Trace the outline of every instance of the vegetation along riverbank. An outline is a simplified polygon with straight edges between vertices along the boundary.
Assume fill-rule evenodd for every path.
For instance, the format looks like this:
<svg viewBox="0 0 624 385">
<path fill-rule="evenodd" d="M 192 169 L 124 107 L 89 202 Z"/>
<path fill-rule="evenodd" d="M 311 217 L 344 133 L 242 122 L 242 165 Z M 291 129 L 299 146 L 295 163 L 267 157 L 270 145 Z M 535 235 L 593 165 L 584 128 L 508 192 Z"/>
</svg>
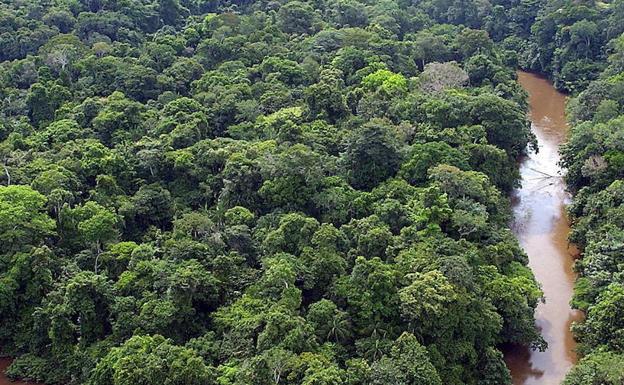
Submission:
<svg viewBox="0 0 624 385">
<path fill-rule="evenodd" d="M 624 378 L 624 207 L 624 36 L 624 2 L 517 0 L 327 0 L 299 1 L 147 0 L 6 0 L 0 8 L 0 355 L 15 358 L 5 375 L 50 384 L 128 385 L 132 384 L 203 385 L 512 384 L 502 351 L 507 345 L 546 350 L 548 337 L 538 319 L 547 287 L 537 280 L 513 221 L 512 197 L 520 186 L 520 165 L 541 142 L 531 129 L 527 94 L 518 82 L 516 69 L 542 74 L 568 96 L 570 134 L 560 153 L 567 186 L 574 196 L 569 212 L 573 227 L 569 238 L 582 251 L 572 303 L 587 319 L 573 327 L 580 359 L 565 379 L 566 385 L 620 384 Z"/>
</svg>

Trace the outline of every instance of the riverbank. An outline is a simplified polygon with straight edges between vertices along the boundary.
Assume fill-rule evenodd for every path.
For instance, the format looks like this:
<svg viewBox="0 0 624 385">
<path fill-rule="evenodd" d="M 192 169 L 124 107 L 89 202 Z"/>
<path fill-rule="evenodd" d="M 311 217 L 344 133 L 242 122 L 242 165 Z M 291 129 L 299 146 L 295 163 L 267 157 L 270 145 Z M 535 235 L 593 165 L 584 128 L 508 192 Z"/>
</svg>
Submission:
<svg viewBox="0 0 624 385">
<path fill-rule="evenodd" d="M 6 378 L 5 372 L 9 365 L 10 365 L 12 360 L 9 358 L 0 358 L 0 385 L 33 385 L 34 383 L 27 382 L 21 381 L 11 381 L 7 376 Z"/>
</svg>

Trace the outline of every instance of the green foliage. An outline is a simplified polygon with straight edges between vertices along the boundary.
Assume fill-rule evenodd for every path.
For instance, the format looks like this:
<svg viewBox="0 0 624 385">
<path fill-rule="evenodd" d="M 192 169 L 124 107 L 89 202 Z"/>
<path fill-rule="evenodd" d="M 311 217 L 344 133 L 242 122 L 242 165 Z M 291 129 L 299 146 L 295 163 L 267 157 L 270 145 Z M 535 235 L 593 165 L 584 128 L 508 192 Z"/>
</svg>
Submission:
<svg viewBox="0 0 624 385">
<path fill-rule="evenodd" d="M 15 252 L 21 250 L 26 250 L 30 247 L 35 246 L 39 246 L 48 236 L 52 235 L 55 228 L 54 221 L 49 217 L 45 211 L 46 205 L 46 198 L 38 192 L 27 186 L 15 186 L 0 186 L 0 241 L 2 244 L 0 248 L 3 254 Z"/>
<path fill-rule="evenodd" d="M 17 357 L 8 374 L 52 384 L 217 384 L 221 385 L 510 384 L 499 347 L 503 343 L 541 344 L 532 316 L 541 293 L 526 266 L 526 258 L 508 228 L 510 216 L 507 195 L 519 180 L 515 161 L 533 141 L 526 119 L 525 95 L 515 82 L 514 67 L 539 38 L 562 45 L 561 52 L 542 59 L 567 86 L 583 85 L 599 71 L 603 27 L 598 16 L 582 23 L 581 12 L 562 4 L 569 20 L 557 20 L 558 36 L 549 36 L 544 20 L 557 17 L 547 4 L 467 1 L 365 2 L 358 0 L 272 2 L 187 0 L 10 2 L 0 5 L 0 353 Z M 591 105 L 596 114 L 574 113 L 597 123 L 592 135 L 574 133 L 568 163 L 600 159 L 606 167 L 569 166 L 581 189 L 589 178 L 610 184 L 623 167 L 616 115 L 622 110 L 622 80 L 614 72 L 588 91 L 577 105 Z M 615 278 L 620 272 L 616 257 L 619 235 L 592 244 L 597 256 L 586 259 L 588 267 L 604 264 Z M 608 212 L 613 221 L 619 220 L 619 184 L 615 184 L 598 197 L 586 199 L 588 213 Z M 576 299 L 590 308 L 609 282 L 587 274 L 587 284 Z M 577 225 L 579 238 L 590 238 L 590 227 L 609 232 L 597 216 Z M 595 330 L 614 330 L 618 328 L 592 312 Z M 609 67 L 621 66 L 621 44 L 614 44 Z M 522 37 L 497 43 L 512 33 Z M 592 142 L 601 148 L 581 150 Z"/>
<path fill-rule="evenodd" d="M 368 75 L 362 79 L 362 85 L 366 91 L 378 91 L 386 95 L 391 95 L 399 93 L 403 93 L 407 91 L 407 80 L 400 74 L 395 74 L 388 70 L 382 69 Z"/>
<path fill-rule="evenodd" d="M 598 352 L 583 358 L 571 371 L 563 384 L 567 385 L 601 384 L 608 385 L 621 383 L 624 378 L 624 369 L 623 364 L 624 356 L 614 353 Z"/>
<path fill-rule="evenodd" d="M 189 384 L 193 385 L 208 384 L 215 384 L 213 369 L 205 365 L 201 358 L 194 350 L 173 345 L 167 340 L 161 336 L 135 336 L 125 342 L 122 346 L 114 348 L 98 363 L 88 383 L 95 385 L 111 385 L 152 384 L 158 382 L 169 385 L 176 385 Z"/>
<path fill-rule="evenodd" d="M 278 25 L 280 26 L 281 30 L 287 33 L 295 33 L 302 34 L 311 32 L 313 27 L 314 15 L 313 9 L 306 3 L 298 1 L 292 1 L 280 7 L 277 16 Z"/>
<path fill-rule="evenodd" d="M 429 169 L 440 164 L 446 164 L 455 166 L 464 169 L 469 168 L 466 155 L 461 151 L 443 142 L 430 142 L 421 144 L 417 143 L 412 146 L 409 151 L 408 160 L 402 164 L 399 174 L 401 177 L 413 184 L 422 184 L 426 182 Z"/>
<path fill-rule="evenodd" d="M 420 344 L 415 336 L 407 333 L 404 333 L 396 340 L 391 348 L 389 355 L 385 355 L 371 367 L 370 384 L 380 385 L 399 384 L 407 384 L 414 385 L 418 384 L 435 385 L 442 383 L 433 365 L 429 362 L 426 351 Z"/>
<path fill-rule="evenodd" d="M 348 176 L 348 180 L 355 188 L 364 189 L 370 189 L 395 174 L 398 170 L 401 159 L 399 148 L 400 144 L 395 130 L 382 121 L 373 121 L 362 126 L 353 132 L 347 140 L 347 146 L 342 158 L 342 166 Z"/>
<path fill-rule="evenodd" d="M 579 333 L 585 349 L 596 349 L 603 346 L 609 350 L 621 351 L 624 344 L 623 337 L 622 337 L 624 326 L 621 321 L 622 317 L 620 316 L 624 310 L 624 287 L 618 283 L 613 283 L 606 288 L 596 299 L 596 304 L 589 308 L 586 321 L 579 329 Z"/>
</svg>

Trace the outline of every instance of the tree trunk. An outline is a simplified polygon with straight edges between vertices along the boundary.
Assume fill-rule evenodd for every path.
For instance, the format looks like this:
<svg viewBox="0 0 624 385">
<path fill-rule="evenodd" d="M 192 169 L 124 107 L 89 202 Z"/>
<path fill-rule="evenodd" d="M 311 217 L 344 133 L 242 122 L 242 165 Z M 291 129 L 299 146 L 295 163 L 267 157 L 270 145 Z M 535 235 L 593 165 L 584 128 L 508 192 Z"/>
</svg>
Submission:
<svg viewBox="0 0 624 385">
<path fill-rule="evenodd" d="M 5 173 L 7 177 L 7 186 L 11 185 L 11 176 L 8 169 L 6 165 L 6 163 L 4 163 L 3 166 Z"/>
</svg>

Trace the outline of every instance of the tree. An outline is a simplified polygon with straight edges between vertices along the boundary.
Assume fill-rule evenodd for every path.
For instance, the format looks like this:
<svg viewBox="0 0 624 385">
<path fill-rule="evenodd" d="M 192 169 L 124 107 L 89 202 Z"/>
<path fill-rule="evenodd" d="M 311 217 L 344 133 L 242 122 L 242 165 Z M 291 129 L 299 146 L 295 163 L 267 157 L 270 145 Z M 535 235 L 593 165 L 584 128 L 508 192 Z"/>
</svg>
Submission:
<svg viewBox="0 0 624 385">
<path fill-rule="evenodd" d="M 462 169 L 469 168 L 466 155 L 463 152 L 456 149 L 443 142 L 427 142 L 429 143 L 417 144 L 412 145 L 408 152 L 407 160 L 402 164 L 398 175 L 412 184 L 421 184 L 427 181 L 428 177 L 428 169 L 442 163 L 452 165 Z"/>
<path fill-rule="evenodd" d="M 438 327 L 448 316 L 448 308 L 451 303 L 455 301 L 457 295 L 453 286 L 448 281 L 446 277 L 439 272 L 432 271 L 427 273 L 421 274 L 417 273 L 406 277 L 411 283 L 399 291 L 399 295 L 401 303 L 401 314 L 410 324 L 409 329 L 414 331 L 419 335 L 436 334 L 433 330 Z"/>
<path fill-rule="evenodd" d="M 330 341 L 338 343 L 342 341 L 346 341 L 352 335 L 351 327 L 351 323 L 346 312 L 339 310 L 335 304 L 329 300 L 324 299 L 312 304 L 309 309 L 306 318 L 312 325 L 315 329 L 315 333 L 321 342 Z"/>
<path fill-rule="evenodd" d="M 86 48 L 78 38 L 75 35 L 68 34 L 64 35 L 58 35 L 48 41 L 45 45 L 40 48 L 40 54 L 44 59 L 48 67 L 61 75 L 66 71 L 72 70 L 73 65 L 86 54 Z"/>
<path fill-rule="evenodd" d="M 359 189 L 371 189 L 397 172 L 401 160 L 399 140 L 392 127 L 380 120 L 376 120 L 358 127 L 347 139 L 346 150 L 341 156 L 341 165 L 345 171 L 351 185 Z"/>
<path fill-rule="evenodd" d="M 393 236 L 389 225 L 381 221 L 379 217 L 374 215 L 364 218 L 351 220 L 348 224 L 341 227 L 341 228 L 351 240 L 351 252 L 368 257 L 376 257 L 385 258 L 388 247 L 392 244 Z"/>
<path fill-rule="evenodd" d="M 174 234 L 179 238 L 191 236 L 190 237 L 196 240 L 201 240 L 213 234 L 215 230 L 215 225 L 207 214 L 199 212 L 189 212 L 191 213 L 186 213 L 181 217 L 174 220 Z"/>
<path fill-rule="evenodd" d="M 500 68 L 494 64 L 494 63 L 487 55 L 479 54 L 471 57 L 466 63 L 465 68 L 470 80 L 470 83 L 475 86 L 490 83 L 495 83 L 499 74 Z"/>
<path fill-rule="evenodd" d="M 473 170 L 481 172 L 486 175 L 495 186 L 503 191 L 509 191 L 516 186 L 520 177 L 512 158 L 511 160 L 505 151 L 495 146 L 487 144 L 471 144 L 463 147 L 468 154 L 468 162 Z"/>
<path fill-rule="evenodd" d="M 2 264 L 0 268 L 0 320 L 3 326 L 0 334 L 4 344 L 19 344 L 23 341 L 29 341 L 35 349 L 39 349 L 48 342 L 47 335 L 32 336 L 32 329 L 23 327 L 27 325 L 33 325 L 32 319 L 34 314 L 44 298 L 53 290 L 55 282 L 53 273 L 55 261 L 55 256 L 49 248 L 44 246 L 25 252 L 19 252 L 14 254 L 9 258 L 3 255 L 0 259 Z"/>
<path fill-rule="evenodd" d="M 610 352 L 598 352 L 589 355 L 581 359 L 579 363 L 569 372 L 563 384 L 566 385 L 574 385 L 595 384 L 614 385 L 619 384 L 624 378 L 624 366 L 622 365 L 624 358 L 621 354 Z"/>
<path fill-rule="evenodd" d="M 263 166 L 264 182 L 258 192 L 272 205 L 285 207 L 296 210 L 303 210 L 310 206 L 312 197 L 318 190 L 325 171 L 324 166 L 319 154 L 302 144 L 296 144 L 282 151 L 278 157 L 267 162 Z"/>
<path fill-rule="evenodd" d="M 289 85 L 297 85 L 303 83 L 305 79 L 305 71 L 298 63 L 294 61 L 276 57 L 269 57 L 264 59 L 259 68 L 265 80 L 273 79 L 281 81 Z"/>
<path fill-rule="evenodd" d="M 451 217 L 451 221 L 452 225 L 458 233 L 461 239 L 480 239 L 483 235 L 487 234 L 489 214 L 488 215 L 487 209 L 484 205 L 470 200 L 461 200 L 456 203 L 455 208 Z"/>
<path fill-rule="evenodd" d="M 55 290 L 47 295 L 41 308 L 34 313 L 35 326 L 46 329 L 38 331 L 46 333 L 54 347 L 53 352 L 60 355 L 68 354 L 78 342 L 85 347 L 103 338 L 111 332 L 110 320 L 115 293 L 112 283 L 104 276 L 87 271 L 82 271 L 60 283 Z"/>
<path fill-rule="evenodd" d="M 486 352 L 480 357 L 479 368 L 482 379 L 480 383 L 484 385 L 492 385 L 506 383 L 510 383 L 512 379 L 511 380 L 510 372 L 504 360 L 501 352 L 492 348 L 488 348 Z"/>
<path fill-rule="evenodd" d="M 330 14 L 332 18 L 337 25 L 345 27 L 348 26 L 352 27 L 365 26 L 368 24 L 368 16 L 364 5 L 356 1 L 350 0 L 340 0 L 335 2 L 335 5 L 330 10 Z"/>
<path fill-rule="evenodd" d="M 307 34 L 312 32 L 314 17 L 313 9 L 307 4 L 297 1 L 292 1 L 281 6 L 278 12 L 277 17 L 278 24 L 282 31 L 292 34 L 294 33 L 301 34 Z"/>
<path fill-rule="evenodd" d="M 491 94 L 486 93 L 479 96 L 473 100 L 470 114 L 473 119 L 484 127 L 487 133 L 488 143 L 496 146 L 506 151 L 509 155 L 513 157 L 517 156 L 523 152 L 528 144 L 533 144 L 534 140 L 533 135 L 530 131 L 524 112 L 514 103 Z"/>
<path fill-rule="evenodd" d="M 397 291 L 398 276 L 393 266 L 384 262 L 378 257 L 367 260 L 361 256 L 356 258 L 355 265 L 350 276 L 344 276 L 336 283 L 336 291 L 338 295 L 346 300 L 349 305 L 349 312 L 353 320 L 356 332 L 360 335 L 380 334 L 379 327 L 386 328 L 391 327 L 388 323 L 396 319 L 399 297 Z"/>
<path fill-rule="evenodd" d="M 577 57 L 582 56 L 589 59 L 593 55 L 594 47 L 592 42 L 600 37 L 597 24 L 589 20 L 585 19 L 576 22 L 569 27 L 570 39 L 570 44 L 574 46 L 575 54 Z"/>
<path fill-rule="evenodd" d="M 180 23 L 183 19 L 189 15 L 189 10 L 180 5 L 180 2 L 177 0 L 159 0 L 159 14 L 163 24 L 168 25 L 174 26 Z"/>
<path fill-rule="evenodd" d="M 90 377 L 89 384 L 94 385 L 120 385 L 141 384 L 146 385 L 161 382 L 172 385 L 204 385 L 216 384 L 214 376 L 213 369 L 205 365 L 203 361 L 194 350 L 179 346 L 173 345 L 171 341 L 157 335 L 155 336 L 135 336 L 126 341 L 123 345 L 112 349 L 98 364 Z"/>
<path fill-rule="evenodd" d="M 586 345 L 589 348 L 595 349 L 599 347 L 605 347 L 611 350 L 621 350 L 624 345 L 624 325 L 621 320 L 621 315 L 624 308 L 624 286 L 613 282 L 597 299 L 595 305 L 589 309 L 586 322 L 579 328 L 581 339 Z"/>
<path fill-rule="evenodd" d="M 86 244 L 92 246 L 98 254 L 102 252 L 102 245 L 108 242 L 115 240 L 118 235 L 116 227 L 118 222 L 118 218 L 116 214 L 94 202 L 87 202 L 84 206 L 74 209 L 72 214 L 77 222 L 77 228 L 80 235 Z M 95 272 L 98 267 L 96 261 Z"/>
<path fill-rule="evenodd" d="M 305 247 L 310 245 L 313 235 L 317 231 L 319 224 L 317 220 L 295 213 L 284 215 L 280 220 L 279 227 L 273 231 L 269 232 L 265 237 L 263 243 L 263 247 L 268 254 L 275 254 L 281 252 L 286 252 L 292 254 L 299 254 Z"/>
<path fill-rule="evenodd" d="M 436 62 L 444 62 L 450 55 L 450 50 L 445 41 L 443 36 L 436 35 L 428 31 L 419 31 L 414 38 L 414 43 L 415 57 L 419 62 L 419 68 L 423 71 L 427 63 Z"/>
<path fill-rule="evenodd" d="M 456 44 L 464 59 L 469 58 L 477 53 L 486 54 L 490 53 L 493 47 L 493 43 L 486 31 L 467 28 L 464 28 L 456 38 Z"/>
<path fill-rule="evenodd" d="M 71 94 L 67 88 L 58 84 L 50 82 L 43 84 L 38 82 L 32 85 L 29 90 L 27 97 L 27 103 L 29 110 L 29 118 L 34 125 L 42 125 L 50 122 L 54 119 L 56 110 L 62 105 L 62 103 L 69 99 Z"/>
<path fill-rule="evenodd" d="M 419 77 L 420 87 L 424 92 L 431 93 L 438 93 L 450 88 L 460 88 L 468 83 L 469 77 L 467 73 L 454 62 L 440 63 L 435 62 L 426 64 L 423 71 Z"/>
<path fill-rule="evenodd" d="M 403 75 L 394 73 L 384 68 L 370 74 L 363 78 L 361 83 L 364 89 L 368 91 L 377 91 L 382 95 L 391 96 L 397 94 L 404 94 L 407 90 L 407 81 Z"/>
<path fill-rule="evenodd" d="M 76 20 L 72 13 L 64 9 L 55 9 L 51 9 L 43 16 L 42 21 L 49 25 L 53 25 L 57 27 L 61 33 L 66 34 L 71 32 L 74 27 Z"/>
<path fill-rule="evenodd" d="M 182 57 L 178 57 L 170 67 L 164 69 L 163 75 L 173 78 L 174 90 L 184 95 L 189 93 L 192 82 L 199 79 L 205 70 L 200 63 L 194 59 Z"/>
<path fill-rule="evenodd" d="M 501 334 L 502 341 L 529 345 L 541 349 L 545 349 L 545 344 L 534 323 L 532 317 L 535 308 L 542 295 L 540 289 L 532 279 L 532 273 L 515 261 L 512 266 L 516 271 L 508 276 L 502 276 L 492 270 L 486 272 L 482 279 L 486 279 L 488 283 L 485 286 L 486 293 L 503 318 L 503 326 Z"/>
<path fill-rule="evenodd" d="M 413 385 L 436 385 L 442 383 L 438 374 L 428 357 L 427 351 L 418 341 L 414 335 L 407 333 L 403 333 L 393 344 L 390 354 L 383 357 L 372 365 L 369 384 L 382 385 L 398 384 Z"/>
<path fill-rule="evenodd" d="M 323 223 L 311 238 L 311 247 L 304 247 L 300 256 L 301 261 L 304 267 L 303 276 L 305 289 L 313 291 L 320 294 L 325 292 L 333 283 L 337 278 L 345 273 L 347 265 L 347 261 L 342 254 L 347 242 L 345 235 L 331 224 Z"/>
<path fill-rule="evenodd" d="M 76 121 L 69 119 L 60 119 L 50 124 L 43 130 L 39 131 L 34 135 L 29 138 L 32 146 L 39 149 L 48 147 L 49 146 L 54 146 L 58 147 L 59 144 L 63 144 L 76 139 L 84 138 L 84 133 Z"/>
<path fill-rule="evenodd" d="M 348 114 L 348 110 L 345 99 L 343 95 L 344 83 L 342 79 L 342 73 L 339 71 L 326 69 L 321 72 L 320 77 L 320 82 L 307 88 L 305 97 L 312 117 L 317 118 L 326 118 L 332 122 L 338 121 Z"/>
<path fill-rule="evenodd" d="M 13 185 L 9 186 L 0 186 L 0 239 L 1 243 L 0 250 L 3 253 L 9 253 L 27 249 L 33 246 L 38 246 L 44 241 L 46 237 L 53 235 L 55 228 L 55 223 L 47 214 L 45 210 L 46 206 L 46 198 L 28 186 Z"/>
<path fill-rule="evenodd" d="M 491 184 L 488 178 L 484 174 L 473 171 L 463 171 L 453 166 L 443 165 L 439 165 L 429 170 L 431 180 L 454 202 L 466 199 L 471 199 L 486 206 L 486 207 L 491 214 L 500 213 L 504 215 L 505 209 L 501 200 L 500 194 Z"/>
<path fill-rule="evenodd" d="M 130 202 L 120 208 L 120 214 L 129 222 L 128 224 L 137 226 L 143 229 L 147 228 L 149 225 L 154 224 L 161 226 L 170 226 L 173 215 L 172 201 L 170 192 L 157 184 L 143 185 L 134 195 Z M 126 229 L 132 231 L 132 228 Z"/>
<path fill-rule="evenodd" d="M 75 174 L 63 167 L 57 167 L 43 172 L 32 181 L 32 188 L 45 195 L 48 201 L 48 208 L 55 214 L 57 219 L 59 219 L 63 205 L 73 203 L 75 197 L 73 191 L 77 190 L 80 184 Z"/>
</svg>

